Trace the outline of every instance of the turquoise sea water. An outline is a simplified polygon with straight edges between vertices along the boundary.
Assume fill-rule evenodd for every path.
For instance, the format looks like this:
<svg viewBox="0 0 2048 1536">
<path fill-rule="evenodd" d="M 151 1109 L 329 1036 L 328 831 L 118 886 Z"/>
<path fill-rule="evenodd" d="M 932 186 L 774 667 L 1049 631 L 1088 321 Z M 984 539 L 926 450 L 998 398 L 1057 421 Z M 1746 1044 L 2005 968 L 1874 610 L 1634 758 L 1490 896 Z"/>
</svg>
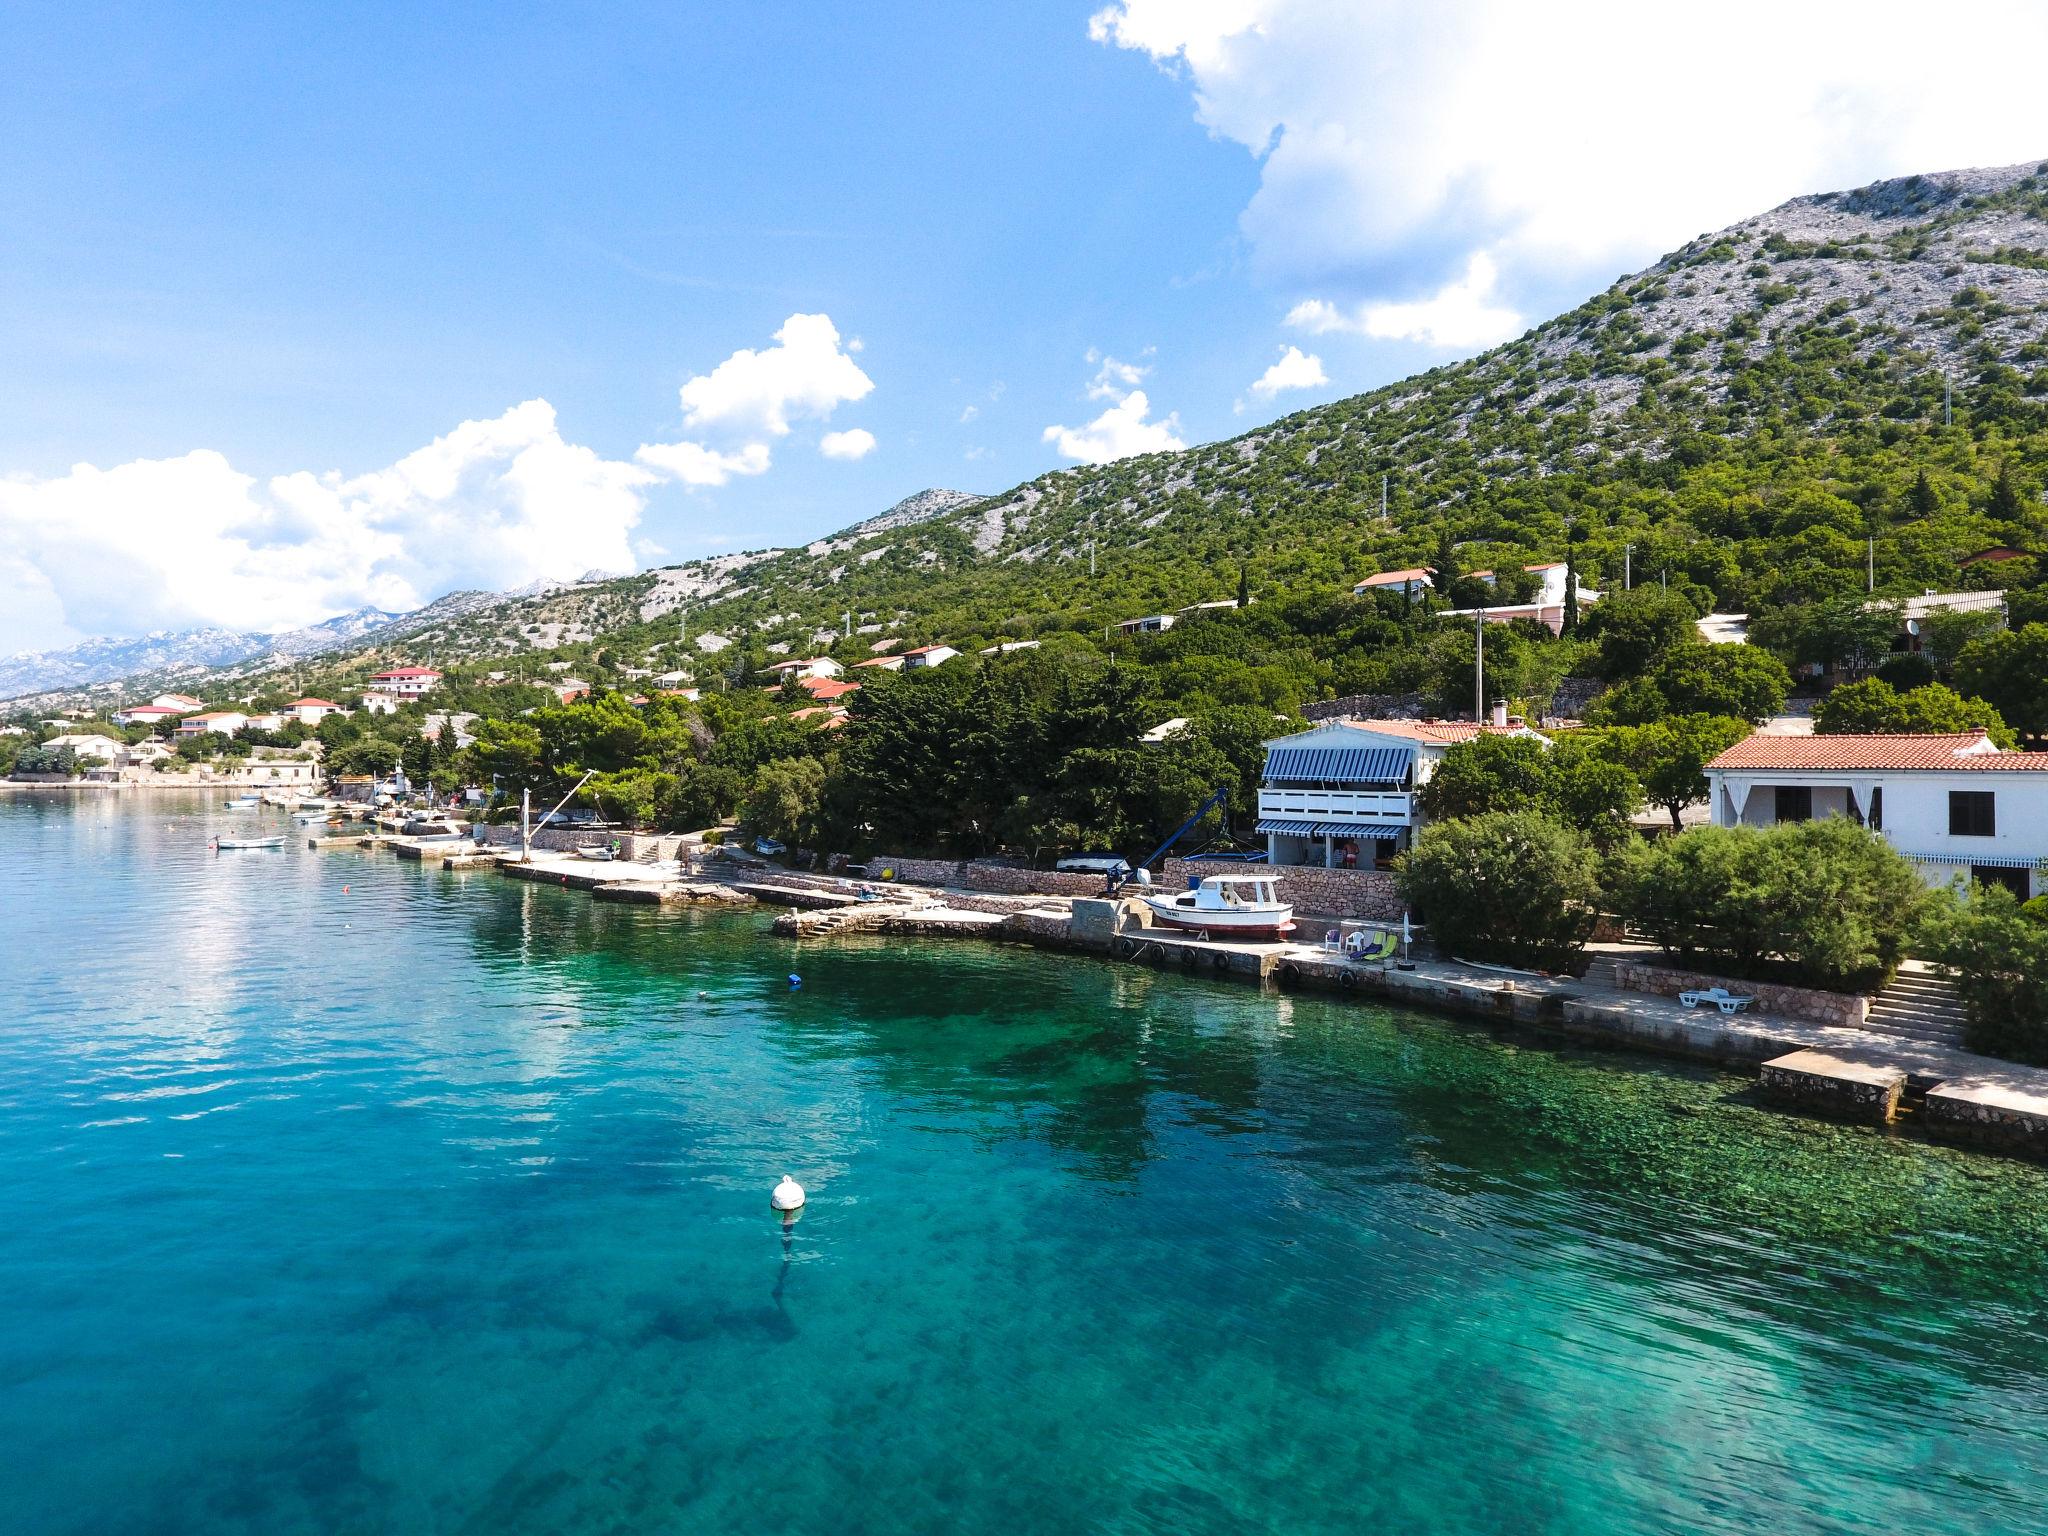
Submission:
<svg viewBox="0 0 2048 1536">
<path fill-rule="evenodd" d="M 0 1532 L 1244 1532 L 2026 1531 L 2048 1529 L 2048 1179 L 2040 1171 L 1762 1111 L 1740 1078 L 1509 1040 L 1431 1017 L 984 945 L 785 945 L 758 918 L 601 907 L 576 894 L 350 853 L 207 853 L 210 832 L 283 818 L 152 798 L 0 797 L 0 1460 Z M 786 1237 L 766 1202 L 786 1170 L 812 1198 Z"/>
</svg>

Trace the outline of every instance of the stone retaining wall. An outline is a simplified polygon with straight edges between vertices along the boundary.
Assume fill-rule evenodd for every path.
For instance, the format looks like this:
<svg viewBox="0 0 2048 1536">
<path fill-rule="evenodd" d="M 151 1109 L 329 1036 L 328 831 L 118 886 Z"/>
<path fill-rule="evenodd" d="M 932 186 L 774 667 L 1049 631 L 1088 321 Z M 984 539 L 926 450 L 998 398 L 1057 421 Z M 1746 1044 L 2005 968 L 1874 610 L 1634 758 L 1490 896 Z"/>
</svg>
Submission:
<svg viewBox="0 0 2048 1536">
<path fill-rule="evenodd" d="M 1162 887 L 1176 891 L 1186 889 L 1189 877 L 1227 872 L 1270 874 L 1277 878 L 1279 898 L 1295 905 L 1302 914 L 1390 921 L 1399 919 L 1406 908 L 1392 875 L 1375 870 L 1329 870 L 1306 866 L 1272 867 L 1260 864 L 1237 865 L 1167 859 L 1161 878 Z"/>
<path fill-rule="evenodd" d="M 1281 899 L 1294 903 L 1304 914 L 1383 920 L 1399 919 L 1405 907 L 1391 875 L 1377 871 L 1335 870 L 1296 866 L 1276 870 L 1260 864 L 1241 865 L 1169 858 L 1158 879 L 1162 890 L 1185 890 L 1190 877 L 1229 872 L 1272 873 L 1278 880 Z M 1088 898 L 1103 895 L 1103 876 L 1030 870 L 970 861 L 948 861 L 875 855 L 866 861 L 871 878 L 881 878 L 883 870 L 893 870 L 895 880 L 1012 895 L 1057 895 Z"/>
<path fill-rule="evenodd" d="M 1313 723 L 1349 718 L 1366 719 L 1420 719 L 1424 712 L 1424 701 L 1421 693 L 1398 693 L 1345 696 L 1306 704 L 1301 711 L 1303 717 Z"/>
<path fill-rule="evenodd" d="M 884 870 L 892 870 L 896 880 L 920 884 L 953 886 L 999 894 L 1024 895 L 1038 894 L 1080 896 L 1100 896 L 1106 879 L 1099 874 L 1028 870 L 973 861 L 953 861 L 874 855 L 865 862 L 871 878 L 880 879 Z"/>
<path fill-rule="evenodd" d="M 1614 966 L 1617 986 L 1623 990 L 1676 998 L 1680 992 L 1722 987 L 1732 993 L 1754 997 L 1753 1009 L 1760 1013 L 1811 1020 L 1825 1024 L 1860 1029 L 1866 1022 L 1870 999 L 1864 996 L 1763 982 L 1753 982 L 1686 971 L 1648 961 L 1617 959 Z"/>
</svg>

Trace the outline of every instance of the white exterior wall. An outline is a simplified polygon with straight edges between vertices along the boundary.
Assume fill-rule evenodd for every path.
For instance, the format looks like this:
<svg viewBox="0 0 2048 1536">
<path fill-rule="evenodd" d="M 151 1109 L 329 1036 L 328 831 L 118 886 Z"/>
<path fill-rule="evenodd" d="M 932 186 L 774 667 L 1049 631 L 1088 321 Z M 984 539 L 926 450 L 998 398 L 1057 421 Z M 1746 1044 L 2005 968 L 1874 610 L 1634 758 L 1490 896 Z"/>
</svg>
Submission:
<svg viewBox="0 0 2048 1536">
<path fill-rule="evenodd" d="M 1898 851 L 1914 856 L 1931 884 L 1939 885 L 1981 863 L 2029 867 L 2048 860 L 2048 771 L 1941 771 L 1758 770 L 1709 773 L 1711 818 L 1716 826 L 1736 824 L 1731 784 L 1750 786 L 1739 820 L 1742 825 L 1765 827 L 1774 824 L 1776 786 L 1805 784 L 1813 788 L 1813 818 L 1846 814 L 1853 786 L 1857 805 L 1866 815 L 1869 788 L 1882 787 L 1881 832 Z M 1993 793 L 1995 834 L 1989 837 L 1956 836 L 1949 833 L 1949 792 Z M 2043 888 L 2037 876 L 2033 889 Z"/>
<path fill-rule="evenodd" d="M 380 680 L 373 677 L 371 684 L 373 690 L 400 698 L 417 698 L 423 696 L 437 686 L 440 679 L 436 677 L 426 678 L 407 678 Z"/>
</svg>

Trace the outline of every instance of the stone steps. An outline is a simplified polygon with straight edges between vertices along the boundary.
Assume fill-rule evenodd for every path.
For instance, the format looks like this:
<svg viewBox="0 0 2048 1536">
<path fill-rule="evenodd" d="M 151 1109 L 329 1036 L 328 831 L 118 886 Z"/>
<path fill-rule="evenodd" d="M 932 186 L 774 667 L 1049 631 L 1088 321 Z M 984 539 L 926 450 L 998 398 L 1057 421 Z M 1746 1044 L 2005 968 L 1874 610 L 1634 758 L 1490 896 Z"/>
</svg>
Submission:
<svg viewBox="0 0 2048 1536">
<path fill-rule="evenodd" d="M 1865 1027 L 1872 1032 L 1904 1039 L 1949 1046 L 1962 1045 L 1967 1027 L 1967 1014 L 1951 981 L 1930 969 L 1901 970 L 1872 1001 Z"/>
</svg>

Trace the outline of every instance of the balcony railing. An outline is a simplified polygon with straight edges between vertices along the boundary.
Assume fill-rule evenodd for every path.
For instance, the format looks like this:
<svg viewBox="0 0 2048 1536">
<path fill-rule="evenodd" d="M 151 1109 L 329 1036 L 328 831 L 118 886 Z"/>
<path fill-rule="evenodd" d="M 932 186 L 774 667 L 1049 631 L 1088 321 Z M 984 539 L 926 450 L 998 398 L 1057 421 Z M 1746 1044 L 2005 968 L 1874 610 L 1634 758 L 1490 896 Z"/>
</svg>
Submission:
<svg viewBox="0 0 2048 1536">
<path fill-rule="evenodd" d="M 1262 788 L 1259 795 L 1259 817 L 1320 821 L 1412 821 L 1413 795 L 1404 791 L 1366 791 Z"/>
</svg>

